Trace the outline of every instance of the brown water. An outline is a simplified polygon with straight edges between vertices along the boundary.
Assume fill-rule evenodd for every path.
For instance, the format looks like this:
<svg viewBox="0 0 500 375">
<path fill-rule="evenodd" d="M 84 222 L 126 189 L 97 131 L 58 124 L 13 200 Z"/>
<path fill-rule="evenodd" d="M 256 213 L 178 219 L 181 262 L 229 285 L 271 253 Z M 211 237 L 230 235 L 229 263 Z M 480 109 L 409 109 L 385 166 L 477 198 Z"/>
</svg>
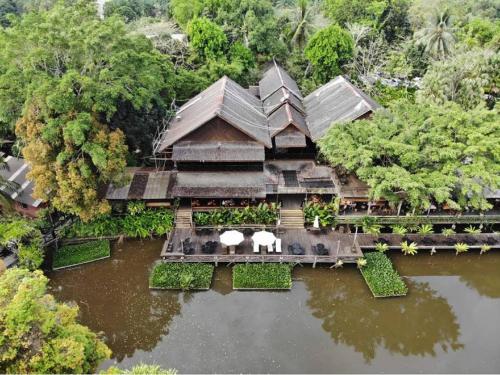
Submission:
<svg viewBox="0 0 500 375">
<path fill-rule="evenodd" d="M 429 372 L 436 373 L 500 372 L 500 251 L 481 256 L 474 254 L 456 256 L 452 253 L 406 257 L 394 254 L 392 258 L 399 272 L 405 277 L 411 291 L 407 297 L 392 299 L 373 299 L 358 271 L 353 267 L 336 270 L 297 267 L 294 271 L 294 284 L 291 292 L 236 292 L 231 289 L 230 268 L 219 267 L 211 291 L 193 293 L 149 291 L 147 279 L 149 269 L 160 253 L 161 241 L 145 242 L 129 242 L 115 247 L 111 259 L 50 274 L 53 293 L 61 300 L 77 302 L 81 310 L 81 320 L 93 330 L 103 331 L 114 356 L 102 368 L 115 364 L 126 369 L 139 362 L 153 363 L 190 373 L 209 372 L 307 373 L 344 372 Z"/>
</svg>

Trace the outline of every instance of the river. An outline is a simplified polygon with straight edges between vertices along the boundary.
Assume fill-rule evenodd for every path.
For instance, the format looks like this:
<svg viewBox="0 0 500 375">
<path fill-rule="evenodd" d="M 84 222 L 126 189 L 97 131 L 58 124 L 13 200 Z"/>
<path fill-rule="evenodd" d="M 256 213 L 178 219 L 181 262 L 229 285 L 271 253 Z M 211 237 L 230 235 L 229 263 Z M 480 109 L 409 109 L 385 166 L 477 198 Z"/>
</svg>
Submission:
<svg viewBox="0 0 500 375">
<path fill-rule="evenodd" d="M 391 253 L 394 264 L 409 286 L 408 297 L 388 299 L 373 299 L 355 266 L 346 266 L 342 269 L 295 267 L 293 290 L 285 292 L 239 292 L 231 290 L 231 268 L 219 267 L 216 271 L 212 290 L 204 292 L 149 291 L 148 286 L 148 271 L 160 252 L 162 241 L 130 241 L 120 245 L 115 245 L 110 259 L 70 269 L 50 273 L 52 293 L 60 300 L 77 302 L 81 311 L 81 322 L 95 331 L 102 331 L 113 354 L 112 359 L 102 364 L 103 369 L 111 365 L 127 368 L 141 362 L 158 364 L 185 373 L 325 373 L 340 372 L 344 373 L 377 372 L 485 373 L 500 372 L 500 252 L 492 251 L 486 255 L 468 254 L 456 256 L 451 252 L 411 257 Z"/>
</svg>

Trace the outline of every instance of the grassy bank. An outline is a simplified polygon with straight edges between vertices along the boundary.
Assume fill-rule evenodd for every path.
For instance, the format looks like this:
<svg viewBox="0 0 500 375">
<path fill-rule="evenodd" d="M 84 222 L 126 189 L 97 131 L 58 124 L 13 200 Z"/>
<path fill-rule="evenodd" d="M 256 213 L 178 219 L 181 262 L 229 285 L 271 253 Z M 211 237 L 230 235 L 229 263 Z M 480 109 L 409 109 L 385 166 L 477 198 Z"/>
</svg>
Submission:
<svg viewBox="0 0 500 375">
<path fill-rule="evenodd" d="M 194 289 L 209 289 L 211 284 L 214 266 L 210 264 L 194 263 L 157 263 L 150 274 L 149 283 L 150 288 L 167 289 L 181 289 L 185 290 Z"/>
<path fill-rule="evenodd" d="M 361 270 L 363 276 L 371 291 L 375 297 L 385 297 L 402 296 L 406 295 L 408 291 L 407 287 L 395 269 L 394 269 L 391 261 L 385 254 L 376 252 L 366 253 L 365 256 L 367 263 Z"/>
<path fill-rule="evenodd" d="M 101 240 L 97 241 L 93 241 L 75 245 L 70 245 L 64 246 L 57 250 L 54 255 L 53 264 L 54 269 L 76 265 L 89 262 L 111 256 L 110 255 L 110 242 L 107 240 Z"/>
<path fill-rule="evenodd" d="M 291 278 L 292 267 L 287 264 L 238 264 L 233 267 L 233 288 L 238 289 L 290 289 L 292 285 L 292 276 Z"/>
</svg>

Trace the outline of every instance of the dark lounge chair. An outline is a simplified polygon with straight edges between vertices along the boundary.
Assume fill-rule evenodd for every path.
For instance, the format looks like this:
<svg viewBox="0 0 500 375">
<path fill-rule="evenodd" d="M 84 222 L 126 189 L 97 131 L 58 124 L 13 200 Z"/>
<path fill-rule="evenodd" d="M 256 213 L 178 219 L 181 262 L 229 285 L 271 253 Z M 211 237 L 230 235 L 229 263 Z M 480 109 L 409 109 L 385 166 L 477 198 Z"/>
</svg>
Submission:
<svg viewBox="0 0 500 375">
<path fill-rule="evenodd" d="M 304 255 L 305 253 L 305 249 L 298 243 L 296 242 L 288 246 L 288 250 L 289 254 L 296 255 Z"/>
<path fill-rule="evenodd" d="M 316 244 L 318 245 L 313 245 L 312 248 L 313 253 L 317 254 L 315 255 L 324 256 L 329 255 L 329 249 L 324 246 L 324 244 L 320 243 Z"/>
</svg>

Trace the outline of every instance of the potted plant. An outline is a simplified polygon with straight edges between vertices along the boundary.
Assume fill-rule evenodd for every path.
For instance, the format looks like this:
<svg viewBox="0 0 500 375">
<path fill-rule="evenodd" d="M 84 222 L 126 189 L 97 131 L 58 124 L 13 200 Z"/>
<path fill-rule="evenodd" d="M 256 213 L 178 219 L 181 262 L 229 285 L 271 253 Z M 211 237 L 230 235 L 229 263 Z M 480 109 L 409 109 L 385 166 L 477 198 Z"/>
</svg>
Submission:
<svg viewBox="0 0 500 375">
<path fill-rule="evenodd" d="M 454 245 L 455 250 L 457 255 L 461 253 L 467 252 L 470 246 L 465 243 L 459 242 Z"/>
<path fill-rule="evenodd" d="M 407 241 L 403 241 L 401 244 L 401 249 L 404 255 L 416 255 L 418 252 L 418 247 L 416 243 L 414 242 L 408 243 Z"/>
</svg>

